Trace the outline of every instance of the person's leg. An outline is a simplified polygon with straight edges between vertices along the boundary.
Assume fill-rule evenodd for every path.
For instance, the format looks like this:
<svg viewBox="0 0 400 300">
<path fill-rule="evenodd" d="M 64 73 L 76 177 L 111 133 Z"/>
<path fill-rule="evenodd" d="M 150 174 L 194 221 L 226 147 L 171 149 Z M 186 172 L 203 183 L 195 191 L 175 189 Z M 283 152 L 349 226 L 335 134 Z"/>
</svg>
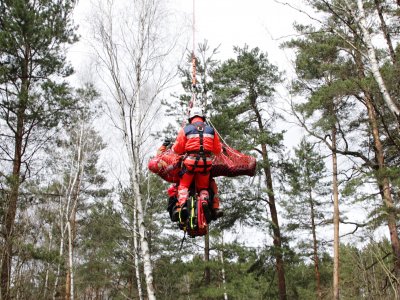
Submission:
<svg viewBox="0 0 400 300">
<path fill-rule="evenodd" d="M 209 172 L 205 173 L 195 173 L 195 178 L 196 190 L 197 190 L 199 194 L 199 198 L 202 204 L 203 211 L 207 221 L 207 223 L 211 222 L 212 218 L 210 209 L 208 204 L 209 198 L 209 194 L 208 190 L 209 186 L 209 176 L 210 176 Z"/>
<path fill-rule="evenodd" d="M 218 192 L 218 188 L 214 179 L 210 179 L 210 182 L 209 187 L 211 190 L 213 194 L 213 198 L 212 207 L 214 209 L 219 209 L 220 205 L 219 197 Z"/>
<path fill-rule="evenodd" d="M 188 216 L 188 212 L 186 207 L 184 206 L 188 198 L 189 190 L 189 188 L 193 179 L 194 175 L 195 174 L 190 172 L 186 172 L 182 175 L 178 188 L 178 200 L 176 206 L 175 206 L 172 218 L 173 221 L 184 221 Z"/>
<path fill-rule="evenodd" d="M 171 219 L 173 222 L 173 212 L 175 207 L 177 203 L 178 188 L 178 184 L 173 184 L 167 189 L 168 197 L 169 195 L 168 201 L 167 212 L 168 210 Z"/>
<path fill-rule="evenodd" d="M 223 212 L 221 208 L 220 210 L 220 201 L 218 193 L 218 188 L 216 183 L 214 179 L 211 178 L 210 181 L 210 188 L 212 191 L 214 195 L 213 197 L 212 210 L 212 218 L 215 220 L 223 216 Z"/>
<path fill-rule="evenodd" d="M 187 172 L 182 175 L 178 189 L 178 205 L 181 206 L 185 203 L 188 198 L 188 190 L 190 186 L 193 179 L 194 175 L 195 174 Z"/>
</svg>

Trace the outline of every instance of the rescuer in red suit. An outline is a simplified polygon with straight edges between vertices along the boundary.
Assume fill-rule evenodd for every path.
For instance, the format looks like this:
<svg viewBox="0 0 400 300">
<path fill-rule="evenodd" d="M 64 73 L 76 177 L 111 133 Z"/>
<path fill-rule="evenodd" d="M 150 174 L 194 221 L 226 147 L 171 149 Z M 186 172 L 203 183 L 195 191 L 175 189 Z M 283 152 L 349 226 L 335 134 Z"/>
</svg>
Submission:
<svg viewBox="0 0 400 300">
<path fill-rule="evenodd" d="M 177 138 L 172 148 L 174 152 L 180 155 L 184 155 L 182 163 L 183 174 L 180 180 L 178 188 L 178 201 L 174 213 L 175 217 L 181 210 L 181 220 L 187 218 L 188 214 L 186 207 L 183 206 L 188 198 L 188 190 L 194 178 L 195 188 L 201 198 L 208 200 L 209 196 L 208 190 L 210 179 L 210 172 L 212 164 L 213 155 L 221 154 L 222 146 L 218 136 L 213 127 L 206 124 L 204 115 L 200 107 L 194 106 L 191 110 L 188 119 L 189 123 L 179 131 Z"/>
</svg>

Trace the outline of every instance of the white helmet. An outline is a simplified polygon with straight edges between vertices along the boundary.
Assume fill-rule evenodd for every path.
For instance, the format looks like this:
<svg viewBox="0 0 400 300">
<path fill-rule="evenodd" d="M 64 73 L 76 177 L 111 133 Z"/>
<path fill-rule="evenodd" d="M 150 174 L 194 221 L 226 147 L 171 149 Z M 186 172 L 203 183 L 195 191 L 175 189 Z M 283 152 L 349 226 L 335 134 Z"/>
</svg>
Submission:
<svg viewBox="0 0 400 300">
<path fill-rule="evenodd" d="M 197 116 L 203 118 L 204 121 L 205 118 L 203 112 L 201 108 L 202 107 L 196 106 L 195 106 L 191 108 L 189 115 L 189 120 L 191 120 L 193 118 Z"/>
</svg>

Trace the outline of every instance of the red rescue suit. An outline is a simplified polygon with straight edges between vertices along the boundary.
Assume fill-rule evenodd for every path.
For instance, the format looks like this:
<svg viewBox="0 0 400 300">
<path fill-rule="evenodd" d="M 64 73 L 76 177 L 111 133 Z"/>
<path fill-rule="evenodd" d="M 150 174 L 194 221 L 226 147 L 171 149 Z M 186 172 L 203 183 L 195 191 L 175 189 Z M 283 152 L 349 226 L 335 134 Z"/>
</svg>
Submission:
<svg viewBox="0 0 400 300">
<path fill-rule="evenodd" d="M 184 174 L 182 176 L 178 189 L 178 205 L 181 206 L 186 202 L 188 195 L 188 190 L 194 177 L 197 192 L 208 189 L 209 185 L 210 172 L 212 164 L 213 154 L 217 155 L 221 153 L 222 149 L 221 143 L 218 136 L 213 127 L 210 126 L 204 123 L 203 119 L 199 117 L 194 117 L 189 124 L 179 131 L 176 141 L 172 148 L 174 152 L 181 155 L 185 154 L 183 161 Z"/>
</svg>

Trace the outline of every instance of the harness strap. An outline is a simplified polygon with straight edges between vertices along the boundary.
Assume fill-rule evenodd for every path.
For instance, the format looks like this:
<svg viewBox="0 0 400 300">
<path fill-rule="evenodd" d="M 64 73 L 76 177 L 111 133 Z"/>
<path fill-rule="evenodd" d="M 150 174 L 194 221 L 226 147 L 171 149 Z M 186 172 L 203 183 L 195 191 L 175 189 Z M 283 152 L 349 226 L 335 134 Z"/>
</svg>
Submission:
<svg viewBox="0 0 400 300">
<path fill-rule="evenodd" d="M 200 156 L 203 160 L 203 173 L 207 173 L 207 169 L 206 156 L 204 150 L 204 123 L 197 127 L 197 129 L 199 133 L 200 145 L 199 156 L 196 157 L 195 167 L 197 167 L 197 164 L 200 159 Z"/>
</svg>

